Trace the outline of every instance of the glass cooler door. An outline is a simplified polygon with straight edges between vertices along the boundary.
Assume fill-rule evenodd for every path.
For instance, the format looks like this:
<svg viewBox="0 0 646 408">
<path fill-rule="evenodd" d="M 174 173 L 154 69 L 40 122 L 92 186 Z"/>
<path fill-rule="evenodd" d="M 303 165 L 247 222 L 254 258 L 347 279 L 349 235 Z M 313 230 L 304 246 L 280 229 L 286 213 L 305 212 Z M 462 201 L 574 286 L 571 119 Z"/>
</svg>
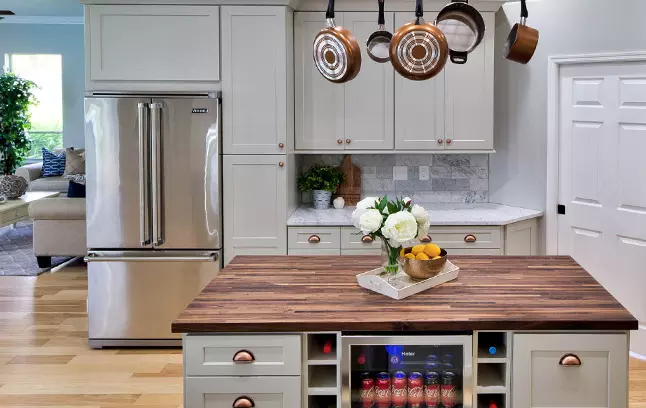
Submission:
<svg viewBox="0 0 646 408">
<path fill-rule="evenodd" d="M 342 339 L 343 408 L 472 408 L 472 336 L 411 336 L 393 337 L 349 336 Z"/>
</svg>

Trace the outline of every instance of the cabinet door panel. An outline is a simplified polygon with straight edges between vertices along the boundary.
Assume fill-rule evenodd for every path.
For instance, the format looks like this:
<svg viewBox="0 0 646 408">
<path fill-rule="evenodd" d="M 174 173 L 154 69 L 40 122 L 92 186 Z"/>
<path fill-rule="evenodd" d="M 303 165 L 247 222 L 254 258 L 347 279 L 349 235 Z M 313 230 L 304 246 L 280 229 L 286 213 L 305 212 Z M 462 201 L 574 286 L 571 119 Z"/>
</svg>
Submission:
<svg viewBox="0 0 646 408">
<path fill-rule="evenodd" d="M 343 14 L 343 25 L 352 32 L 357 39 L 361 50 L 362 60 L 361 71 L 355 79 L 345 84 L 345 142 L 351 141 L 345 144 L 345 150 L 392 150 L 394 146 L 394 96 L 393 91 L 394 71 L 391 64 L 387 63 L 382 64 L 372 61 L 367 53 L 366 40 L 376 30 L 375 13 L 368 13 L 348 12 Z M 394 28 L 394 13 L 386 13 L 386 27 L 391 33 Z"/>
<path fill-rule="evenodd" d="M 293 165 L 287 161 L 287 156 L 275 155 L 224 155 L 223 184 L 224 227 L 224 264 L 228 264 L 235 255 L 286 255 L 287 180 L 288 166 Z M 284 165 L 280 166 L 281 161 Z"/>
<path fill-rule="evenodd" d="M 438 143 L 438 139 L 444 140 L 445 103 L 444 89 L 445 85 L 445 76 L 444 71 L 433 78 L 425 81 L 411 81 L 396 73 L 394 78 L 395 90 L 395 149 L 400 150 L 444 150 L 444 143 Z M 395 27 L 399 27 L 411 21 L 411 13 L 395 13 Z M 430 21 L 434 20 L 437 13 L 426 13 L 425 17 Z"/>
<path fill-rule="evenodd" d="M 493 119 L 494 93 L 493 89 L 494 77 L 494 29 L 488 29 L 485 34 L 484 40 L 473 52 L 469 54 L 467 63 L 463 65 L 458 65 L 448 62 L 445 69 L 446 81 L 446 110 L 445 149 L 450 150 L 493 150 Z M 492 28 L 496 25 L 494 13 L 482 13 L 487 27 Z"/>
<path fill-rule="evenodd" d="M 222 7 L 222 78 L 223 108 L 223 148 L 224 154 L 283 154 L 286 150 L 286 145 L 293 137 L 288 131 L 288 99 L 293 97 L 287 94 L 289 78 L 287 64 L 290 60 L 287 56 L 292 54 L 292 16 L 286 7 L 259 7 Z"/>
<path fill-rule="evenodd" d="M 317 33 L 325 27 L 325 13 L 297 12 L 295 16 L 295 117 L 295 149 L 314 150 L 343 150 L 345 145 L 344 126 L 345 111 L 344 100 L 344 85 L 331 83 L 322 77 L 314 65 L 312 54 L 313 40 Z M 336 24 L 343 25 L 343 13 L 336 13 Z M 342 139 L 342 145 L 336 142 Z"/>
</svg>

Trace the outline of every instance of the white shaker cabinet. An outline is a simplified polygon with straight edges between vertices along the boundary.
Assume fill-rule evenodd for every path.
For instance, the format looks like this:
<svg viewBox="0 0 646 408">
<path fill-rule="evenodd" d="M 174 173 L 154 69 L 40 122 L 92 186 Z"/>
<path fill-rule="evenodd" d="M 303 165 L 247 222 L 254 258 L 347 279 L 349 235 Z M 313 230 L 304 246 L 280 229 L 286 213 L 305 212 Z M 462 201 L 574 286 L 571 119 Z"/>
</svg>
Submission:
<svg viewBox="0 0 646 408">
<path fill-rule="evenodd" d="M 222 77 L 223 111 L 223 154 L 283 154 L 292 148 L 294 138 L 293 133 L 293 12 L 288 7 L 276 6 L 237 6 L 235 7 L 222 7 L 221 13 L 222 35 Z"/>
<path fill-rule="evenodd" d="M 295 177 L 289 169 L 295 165 L 286 159 L 294 157 L 285 155 L 224 155 L 223 160 L 223 195 L 224 231 L 224 261 L 225 265 L 237 255 L 287 255 L 287 233 L 286 222 L 288 210 L 288 177 Z"/>
<path fill-rule="evenodd" d="M 220 77 L 219 19 L 219 6 L 137 5 L 86 5 L 85 10 L 86 77 L 86 90 L 115 91 L 201 91 L 218 90 Z"/>
</svg>

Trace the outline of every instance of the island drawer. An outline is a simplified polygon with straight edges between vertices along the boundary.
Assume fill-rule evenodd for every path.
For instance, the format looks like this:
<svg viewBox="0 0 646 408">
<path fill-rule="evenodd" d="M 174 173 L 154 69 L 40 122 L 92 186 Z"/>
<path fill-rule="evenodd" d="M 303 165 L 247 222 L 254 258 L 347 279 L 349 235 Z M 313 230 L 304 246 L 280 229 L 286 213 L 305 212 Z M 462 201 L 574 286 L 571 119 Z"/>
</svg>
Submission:
<svg viewBox="0 0 646 408">
<path fill-rule="evenodd" d="M 448 227 L 434 226 L 430 229 L 429 235 L 431 242 L 436 244 L 442 248 L 451 248 L 455 249 L 460 248 L 466 249 L 487 248 L 501 248 L 501 231 L 500 227 L 476 226 L 452 226 Z"/>
<path fill-rule="evenodd" d="M 317 250 L 326 249 L 334 249 L 339 250 L 341 241 L 340 234 L 340 227 L 325 227 L 327 228 L 317 227 L 313 228 L 309 227 L 290 227 L 288 230 L 288 250 L 299 249 Z"/>
<path fill-rule="evenodd" d="M 626 407 L 628 340 L 626 334 L 515 334 L 513 342 L 513 407 Z"/>
<path fill-rule="evenodd" d="M 301 377 L 296 376 L 288 377 L 190 377 L 186 379 L 185 387 L 185 408 L 214 408 L 251 407 L 293 408 L 301 406 Z"/>
<path fill-rule="evenodd" d="M 301 339 L 299 335 L 220 335 L 216 336 L 198 335 L 187 335 L 184 341 L 185 365 L 186 375 L 191 376 L 278 376 L 301 375 Z"/>
<path fill-rule="evenodd" d="M 379 255 L 381 248 L 381 241 L 378 237 L 374 240 L 361 232 L 361 231 L 354 227 L 341 227 L 341 250 L 351 250 L 376 251 Z"/>
</svg>

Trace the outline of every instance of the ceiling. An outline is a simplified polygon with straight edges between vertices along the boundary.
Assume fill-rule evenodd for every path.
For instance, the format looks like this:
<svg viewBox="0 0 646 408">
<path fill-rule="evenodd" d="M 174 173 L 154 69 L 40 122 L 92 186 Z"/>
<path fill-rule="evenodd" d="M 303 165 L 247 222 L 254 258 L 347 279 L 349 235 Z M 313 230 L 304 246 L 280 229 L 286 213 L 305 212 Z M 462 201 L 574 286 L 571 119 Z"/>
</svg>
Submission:
<svg viewBox="0 0 646 408">
<path fill-rule="evenodd" d="M 83 9 L 79 0 L 0 0 L 0 10 L 11 10 L 18 16 L 83 16 Z"/>
</svg>

